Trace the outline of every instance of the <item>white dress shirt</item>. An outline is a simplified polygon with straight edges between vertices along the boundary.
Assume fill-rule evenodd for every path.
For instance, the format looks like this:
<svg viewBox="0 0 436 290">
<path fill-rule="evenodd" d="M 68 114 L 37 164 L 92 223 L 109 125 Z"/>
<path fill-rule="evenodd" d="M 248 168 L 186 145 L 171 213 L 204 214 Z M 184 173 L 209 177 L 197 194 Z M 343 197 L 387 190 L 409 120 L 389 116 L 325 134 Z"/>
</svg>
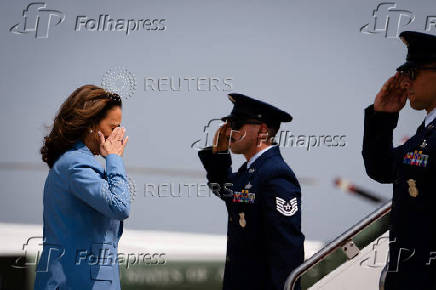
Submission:
<svg viewBox="0 0 436 290">
<path fill-rule="evenodd" d="M 247 169 L 249 169 L 251 165 L 251 163 L 252 165 L 257 158 L 258 158 L 265 152 L 274 146 L 278 146 L 276 145 L 269 145 L 269 146 L 262 150 L 258 152 L 253 156 L 250 159 L 247 163 Z"/>
<path fill-rule="evenodd" d="M 424 123 L 425 121 L 425 127 L 427 127 L 436 117 L 436 108 L 434 109 L 430 112 L 429 112 L 425 118 Z"/>
</svg>

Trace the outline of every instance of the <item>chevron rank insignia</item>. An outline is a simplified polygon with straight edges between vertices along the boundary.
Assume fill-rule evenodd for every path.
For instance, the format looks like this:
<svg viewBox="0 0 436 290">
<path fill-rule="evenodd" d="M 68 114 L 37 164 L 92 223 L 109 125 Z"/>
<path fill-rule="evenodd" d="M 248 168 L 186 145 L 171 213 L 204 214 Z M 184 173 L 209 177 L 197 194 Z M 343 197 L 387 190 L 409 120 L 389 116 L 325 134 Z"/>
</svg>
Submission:
<svg viewBox="0 0 436 290">
<path fill-rule="evenodd" d="M 283 199 L 279 197 L 276 197 L 276 207 L 278 212 L 286 216 L 291 216 L 295 214 L 298 210 L 297 199 L 296 197 L 287 202 Z"/>
</svg>

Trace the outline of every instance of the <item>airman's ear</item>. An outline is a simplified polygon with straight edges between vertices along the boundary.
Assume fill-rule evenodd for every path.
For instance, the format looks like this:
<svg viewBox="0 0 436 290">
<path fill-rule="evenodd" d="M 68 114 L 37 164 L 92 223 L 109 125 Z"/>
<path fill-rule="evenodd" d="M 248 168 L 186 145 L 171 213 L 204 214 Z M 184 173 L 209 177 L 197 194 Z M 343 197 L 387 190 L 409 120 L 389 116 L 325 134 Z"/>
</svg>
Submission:
<svg viewBox="0 0 436 290">
<path fill-rule="evenodd" d="M 268 136 L 269 134 L 267 125 L 265 123 L 261 123 L 259 128 L 258 135 L 258 146 L 259 146 L 263 143 L 267 144 L 268 142 L 269 136 Z"/>
<path fill-rule="evenodd" d="M 262 123 L 260 124 L 259 133 L 262 134 L 268 134 L 268 125 L 267 127 L 266 123 Z"/>
</svg>

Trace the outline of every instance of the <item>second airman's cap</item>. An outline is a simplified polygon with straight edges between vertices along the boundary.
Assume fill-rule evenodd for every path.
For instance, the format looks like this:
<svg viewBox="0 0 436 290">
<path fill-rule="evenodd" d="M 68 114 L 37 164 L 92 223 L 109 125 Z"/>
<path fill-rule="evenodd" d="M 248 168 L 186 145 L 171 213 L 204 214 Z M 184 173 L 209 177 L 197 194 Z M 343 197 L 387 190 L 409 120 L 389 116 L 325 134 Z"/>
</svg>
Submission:
<svg viewBox="0 0 436 290">
<path fill-rule="evenodd" d="M 396 70 L 403 70 L 409 67 L 415 67 L 427 63 L 436 62 L 436 36 L 424 33 L 413 31 L 405 31 L 399 34 L 399 37 L 408 48 L 408 52 L 406 62 Z"/>
<path fill-rule="evenodd" d="M 233 93 L 228 95 L 229 100 L 234 104 L 233 108 L 230 115 L 225 117 L 221 118 L 224 122 L 228 119 L 237 119 L 241 120 L 253 119 L 270 124 L 275 124 L 283 122 L 289 122 L 292 120 L 292 116 L 286 112 L 281 110 L 274 106 L 262 101 L 258 100 L 252 98 L 242 94 Z"/>
</svg>

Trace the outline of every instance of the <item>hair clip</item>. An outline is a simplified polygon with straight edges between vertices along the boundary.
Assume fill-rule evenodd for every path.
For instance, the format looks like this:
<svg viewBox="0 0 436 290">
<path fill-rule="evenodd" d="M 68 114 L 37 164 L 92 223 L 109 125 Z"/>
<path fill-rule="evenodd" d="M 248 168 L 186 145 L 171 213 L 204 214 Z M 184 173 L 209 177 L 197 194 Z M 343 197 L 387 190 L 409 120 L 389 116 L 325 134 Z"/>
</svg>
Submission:
<svg viewBox="0 0 436 290">
<path fill-rule="evenodd" d="M 111 99 L 112 100 L 116 102 L 121 103 L 121 97 L 117 94 L 112 93 L 108 92 L 105 95 L 106 97 Z"/>
</svg>

